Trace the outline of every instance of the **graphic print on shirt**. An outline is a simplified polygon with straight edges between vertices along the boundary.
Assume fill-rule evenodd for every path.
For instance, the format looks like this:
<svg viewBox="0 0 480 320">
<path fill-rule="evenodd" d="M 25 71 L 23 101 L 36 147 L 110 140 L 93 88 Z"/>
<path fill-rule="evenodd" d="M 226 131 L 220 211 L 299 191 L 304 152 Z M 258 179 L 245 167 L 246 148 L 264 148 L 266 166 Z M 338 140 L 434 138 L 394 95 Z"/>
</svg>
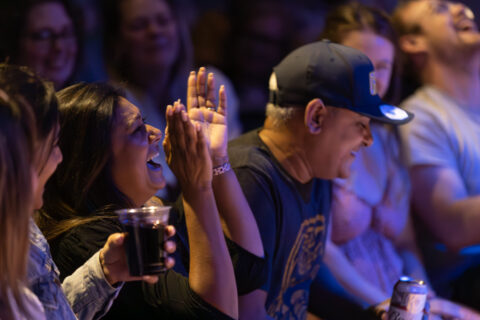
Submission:
<svg viewBox="0 0 480 320">
<path fill-rule="evenodd" d="M 325 234 L 326 230 L 325 225 L 325 216 L 320 214 L 304 221 L 300 227 L 294 244 L 290 252 L 284 271 L 281 288 L 280 292 L 268 309 L 268 314 L 276 319 L 305 319 L 307 310 L 308 300 L 308 287 L 301 285 L 312 280 L 316 275 L 320 267 L 320 258 L 323 254 Z"/>
</svg>

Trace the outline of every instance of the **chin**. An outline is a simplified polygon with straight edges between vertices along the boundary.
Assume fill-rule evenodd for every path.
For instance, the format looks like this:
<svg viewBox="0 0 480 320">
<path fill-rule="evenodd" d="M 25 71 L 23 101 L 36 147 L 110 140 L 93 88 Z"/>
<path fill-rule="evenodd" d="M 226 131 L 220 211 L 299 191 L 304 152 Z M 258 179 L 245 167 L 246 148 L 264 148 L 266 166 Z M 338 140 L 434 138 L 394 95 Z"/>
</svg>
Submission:
<svg viewBox="0 0 480 320">
<path fill-rule="evenodd" d="M 151 194 L 149 198 L 150 198 L 158 193 L 158 192 L 166 187 L 166 180 L 161 180 L 163 181 L 151 181 L 148 187 L 149 191 L 150 195 Z"/>
<path fill-rule="evenodd" d="M 351 170 L 349 169 L 347 170 L 342 170 L 338 173 L 337 178 L 345 179 L 349 178 L 351 174 Z"/>
<path fill-rule="evenodd" d="M 40 210 L 43 206 L 43 199 L 35 199 L 34 204 L 34 210 Z"/>
<path fill-rule="evenodd" d="M 154 171 L 149 169 L 148 172 L 148 184 L 149 186 L 157 191 L 166 187 L 166 180 L 163 174 L 162 170 Z"/>
<path fill-rule="evenodd" d="M 59 90 L 63 88 L 65 85 L 67 81 L 67 79 L 63 79 L 63 78 L 56 79 L 52 78 L 50 81 L 54 84 L 55 88 L 55 89 Z"/>
</svg>

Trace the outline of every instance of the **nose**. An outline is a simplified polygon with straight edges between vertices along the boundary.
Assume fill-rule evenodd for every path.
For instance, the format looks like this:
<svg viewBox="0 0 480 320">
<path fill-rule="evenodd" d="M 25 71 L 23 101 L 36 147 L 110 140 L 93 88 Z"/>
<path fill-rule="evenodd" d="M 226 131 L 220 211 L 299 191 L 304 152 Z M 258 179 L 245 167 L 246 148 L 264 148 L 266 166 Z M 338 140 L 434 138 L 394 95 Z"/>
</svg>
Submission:
<svg viewBox="0 0 480 320">
<path fill-rule="evenodd" d="M 57 50 L 61 50 L 65 47 L 64 43 L 64 39 L 61 38 L 57 36 L 58 37 L 52 38 L 51 43 L 53 49 Z"/>
<path fill-rule="evenodd" d="M 148 25 L 148 31 L 150 35 L 158 35 L 161 31 L 162 28 L 161 27 L 156 21 L 150 21 Z"/>
<path fill-rule="evenodd" d="M 368 147 L 372 145 L 373 141 L 373 137 L 370 129 L 370 125 L 368 123 L 367 126 L 366 126 L 363 138 L 363 143 L 365 147 Z"/>
<path fill-rule="evenodd" d="M 150 144 L 159 143 L 161 139 L 162 135 L 161 130 L 160 130 L 157 128 L 150 125 L 146 125 L 147 130 L 148 134 L 149 142 Z"/>
</svg>

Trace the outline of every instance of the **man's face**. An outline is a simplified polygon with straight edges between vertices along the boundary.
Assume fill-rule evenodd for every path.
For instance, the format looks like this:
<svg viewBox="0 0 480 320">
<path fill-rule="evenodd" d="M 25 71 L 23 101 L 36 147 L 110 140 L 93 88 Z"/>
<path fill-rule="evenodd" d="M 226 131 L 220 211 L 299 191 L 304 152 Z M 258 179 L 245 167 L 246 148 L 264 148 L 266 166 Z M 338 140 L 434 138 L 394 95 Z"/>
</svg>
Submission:
<svg viewBox="0 0 480 320">
<path fill-rule="evenodd" d="M 480 35 L 476 24 L 473 19 L 474 17 L 472 11 L 464 5 L 460 3 L 438 0 L 421 0 L 411 2 L 404 10 L 402 15 L 405 23 L 411 27 L 416 26 L 420 27 L 420 34 L 425 41 L 427 53 L 437 57 L 445 61 L 453 61 L 458 60 L 459 55 L 466 55 L 477 52 L 480 48 Z"/>
<path fill-rule="evenodd" d="M 362 115 L 343 108 L 328 107 L 329 113 L 322 127 L 322 135 L 319 137 L 318 142 L 314 149 L 315 177 L 324 179 L 343 178 L 347 178 L 350 174 L 350 167 L 357 153 L 362 147 L 371 145 L 373 141 L 369 125 L 370 119 Z"/>
</svg>

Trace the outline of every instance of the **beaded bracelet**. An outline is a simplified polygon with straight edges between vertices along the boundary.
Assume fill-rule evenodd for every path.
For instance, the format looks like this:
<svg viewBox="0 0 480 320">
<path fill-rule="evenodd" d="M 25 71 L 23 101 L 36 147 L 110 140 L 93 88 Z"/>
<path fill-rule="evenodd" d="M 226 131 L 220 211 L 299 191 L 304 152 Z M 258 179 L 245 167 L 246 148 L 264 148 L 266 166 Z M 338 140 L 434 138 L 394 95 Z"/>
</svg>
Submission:
<svg viewBox="0 0 480 320">
<path fill-rule="evenodd" d="M 217 176 L 225 173 L 231 170 L 231 166 L 229 162 L 225 162 L 225 163 L 219 166 L 213 168 L 213 176 Z"/>
</svg>

